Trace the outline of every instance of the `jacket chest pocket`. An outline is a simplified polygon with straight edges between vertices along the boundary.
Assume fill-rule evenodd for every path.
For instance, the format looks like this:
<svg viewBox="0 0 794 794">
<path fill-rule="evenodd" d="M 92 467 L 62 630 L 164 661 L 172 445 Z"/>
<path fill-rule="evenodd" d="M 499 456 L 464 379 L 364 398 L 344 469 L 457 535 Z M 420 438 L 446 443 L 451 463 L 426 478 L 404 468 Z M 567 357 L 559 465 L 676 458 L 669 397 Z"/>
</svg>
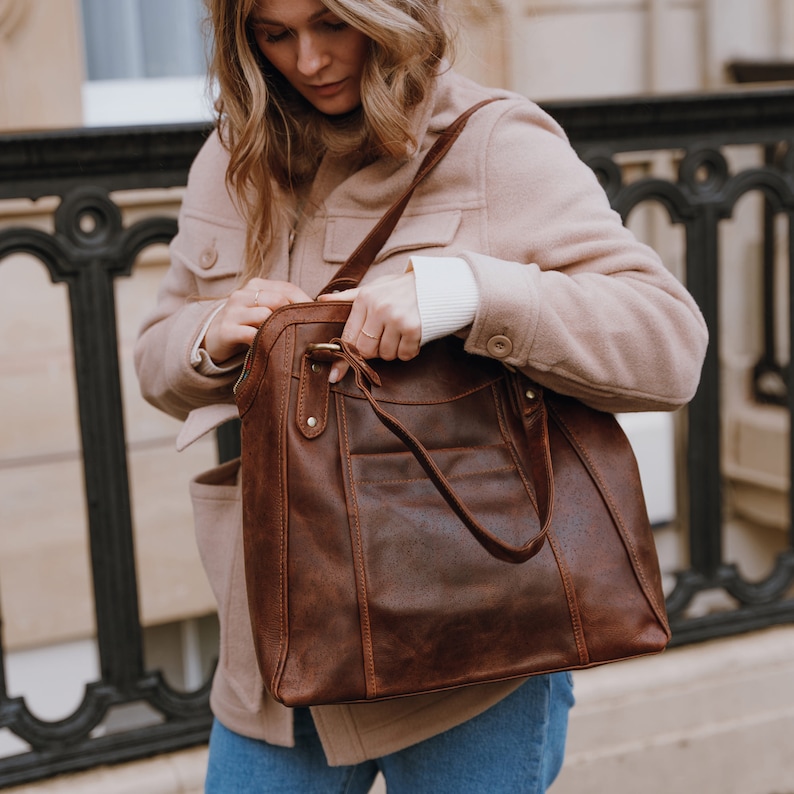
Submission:
<svg viewBox="0 0 794 794">
<path fill-rule="evenodd" d="M 171 245 L 171 253 L 172 259 L 187 268 L 195 278 L 199 297 L 217 297 L 231 292 L 240 274 L 243 262 L 245 233 L 244 228 L 233 228 L 212 222 L 205 218 L 186 214 L 180 218 L 180 228 Z"/>
<path fill-rule="evenodd" d="M 462 214 L 460 210 L 437 211 L 413 215 L 404 214 L 387 241 L 374 260 L 373 264 L 380 264 L 396 254 L 426 252 L 430 254 L 440 254 L 442 249 L 452 244 L 460 226 Z M 379 218 L 368 218 L 336 216 L 327 220 L 323 256 L 327 263 L 337 265 L 344 263 L 376 224 Z"/>
</svg>

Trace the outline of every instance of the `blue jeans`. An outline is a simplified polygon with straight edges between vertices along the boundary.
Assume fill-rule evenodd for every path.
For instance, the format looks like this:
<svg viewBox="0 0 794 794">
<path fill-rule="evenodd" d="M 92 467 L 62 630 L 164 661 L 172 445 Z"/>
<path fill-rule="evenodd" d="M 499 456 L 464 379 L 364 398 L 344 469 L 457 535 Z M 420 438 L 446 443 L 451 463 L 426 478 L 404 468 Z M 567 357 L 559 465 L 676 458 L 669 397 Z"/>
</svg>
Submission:
<svg viewBox="0 0 794 794">
<path fill-rule="evenodd" d="M 327 764 L 309 709 L 295 709 L 295 748 L 283 748 L 238 735 L 215 721 L 210 739 L 206 794 L 367 794 L 379 770 L 384 776 L 389 794 L 542 794 L 549 787 L 562 767 L 569 709 L 573 704 L 571 674 L 559 673 L 530 678 L 512 694 L 470 721 L 393 754 L 351 766 L 332 767 Z"/>
</svg>

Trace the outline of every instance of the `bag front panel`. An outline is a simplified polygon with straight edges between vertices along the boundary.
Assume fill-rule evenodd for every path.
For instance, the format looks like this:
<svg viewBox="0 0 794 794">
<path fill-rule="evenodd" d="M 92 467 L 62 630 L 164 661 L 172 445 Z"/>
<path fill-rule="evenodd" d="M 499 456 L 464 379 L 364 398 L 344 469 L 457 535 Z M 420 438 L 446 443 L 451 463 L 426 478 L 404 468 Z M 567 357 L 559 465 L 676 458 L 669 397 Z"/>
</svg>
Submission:
<svg viewBox="0 0 794 794">
<path fill-rule="evenodd" d="M 368 478 L 355 484 L 360 521 L 364 527 L 362 555 L 366 581 L 367 609 L 371 625 L 373 666 L 376 688 L 369 695 L 382 697 L 447 688 L 454 685 L 526 675 L 528 655 L 539 671 L 578 664 L 578 657 L 560 574 L 548 545 L 529 562 L 517 565 L 496 559 L 485 550 L 453 513 L 427 478 L 412 483 L 412 499 L 406 500 L 399 485 L 386 481 L 378 483 Z M 473 472 L 468 476 L 455 477 L 454 486 L 479 517 L 492 516 L 505 493 L 493 472 Z M 547 626 L 561 627 L 548 642 L 548 630 L 540 643 L 538 633 Z M 528 604 L 539 621 L 534 627 L 527 617 Z M 361 460 L 363 471 L 371 467 Z M 532 512 L 527 499 L 524 509 Z"/>
<path fill-rule="evenodd" d="M 411 453 L 381 425 L 367 403 L 352 398 L 343 401 L 351 463 L 347 485 L 351 524 L 361 526 L 360 567 L 371 648 L 371 681 L 366 695 L 371 698 L 442 689 L 460 684 L 526 675 L 525 658 L 515 650 L 532 646 L 537 665 L 551 669 L 579 662 L 560 574 L 548 546 L 532 562 L 531 576 L 526 577 L 527 567 L 498 560 L 486 551 L 454 513 Z M 531 489 L 526 489 L 496 417 L 506 409 L 504 392 L 487 386 L 444 404 L 444 410 L 426 411 L 426 406 L 388 405 L 390 413 L 421 440 L 460 498 L 487 529 L 510 545 L 520 545 L 540 530 Z M 523 611 L 515 608 L 514 599 L 533 604 L 542 620 L 558 626 L 568 626 L 543 647 L 536 644 Z"/>
</svg>

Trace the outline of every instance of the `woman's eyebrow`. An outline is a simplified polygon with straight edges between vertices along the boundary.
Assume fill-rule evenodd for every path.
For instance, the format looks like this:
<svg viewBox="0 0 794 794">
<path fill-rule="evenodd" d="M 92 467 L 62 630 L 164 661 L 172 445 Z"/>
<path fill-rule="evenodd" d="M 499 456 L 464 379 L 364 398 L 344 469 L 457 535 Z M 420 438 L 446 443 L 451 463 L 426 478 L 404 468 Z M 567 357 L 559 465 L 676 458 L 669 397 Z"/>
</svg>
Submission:
<svg viewBox="0 0 794 794">
<path fill-rule="evenodd" d="M 259 24 L 264 24 L 278 26 L 285 26 L 282 21 L 268 19 L 255 13 L 252 17 L 252 21 Z M 308 22 L 311 23 L 331 13 L 330 9 L 324 8 L 315 12 L 309 17 Z"/>
</svg>

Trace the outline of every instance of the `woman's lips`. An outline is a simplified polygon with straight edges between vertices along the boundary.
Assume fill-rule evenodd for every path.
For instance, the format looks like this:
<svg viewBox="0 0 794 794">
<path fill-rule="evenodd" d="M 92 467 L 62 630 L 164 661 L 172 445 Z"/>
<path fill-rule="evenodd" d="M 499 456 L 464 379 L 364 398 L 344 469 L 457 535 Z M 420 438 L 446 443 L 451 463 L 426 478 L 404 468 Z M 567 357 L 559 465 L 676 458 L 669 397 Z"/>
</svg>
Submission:
<svg viewBox="0 0 794 794">
<path fill-rule="evenodd" d="M 311 91 L 322 97 L 329 97 L 334 95 L 340 91 L 346 81 L 344 79 L 333 83 L 328 83 L 321 85 L 314 85 L 310 86 Z"/>
</svg>

